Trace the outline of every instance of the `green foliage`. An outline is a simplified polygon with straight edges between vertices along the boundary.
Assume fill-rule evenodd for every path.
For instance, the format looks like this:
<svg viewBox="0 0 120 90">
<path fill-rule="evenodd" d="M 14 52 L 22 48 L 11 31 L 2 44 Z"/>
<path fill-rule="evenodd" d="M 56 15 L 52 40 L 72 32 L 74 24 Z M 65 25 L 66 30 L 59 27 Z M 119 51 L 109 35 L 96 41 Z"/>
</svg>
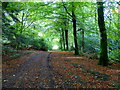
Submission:
<svg viewBox="0 0 120 90">
<path fill-rule="evenodd" d="M 99 58 L 100 50 L 100 37 L 98 25 L 97 7 L 96 3 L 88 2 L 73 2 L 75 3 L 69 2 L 65 2 L 63 3 L 59 2 L 55 3 L 49 2 L 50 3 L 38 2 L 9 2 L 5 2 L 3 3 L 2 18 L 2 27 L 3 33 L 2 31 L 3 43 L 3 53 L 6 54 L 13 51 L 17 49 L 26 49 L 30 48 L 39 50 L 43 50 L 47 51 L 52 49 L 52 46 L 57 45 L 63 50 L 63 42 L 59 42 L 62 41 L 62 28 L 63 30 L 67 29 L 68 31 L 68 40 L 69 50 L 71 51 L 75 50 L 74 40 L 73 31 L 72 17 L 69 15 L 72 15 L 72 5 L 74 5 L 77 27 L 77 36 L 79 50 L 81 55 L 85 56 L 86 53 L 91 54 L 91 58 Z M 119 35 L 120 31 L 117 29 L 119 29 L 118 14 L 110 10 L 113 9 L 117 11 L 117 5 L 115 2 L 111 3 L 109 2 L 105 2 L 104 6 L 105 12 L 105 16 L 104 14 L 105 20 L 105 24 L 107 32 L 108 40 L 108 50 L 109 58 L 110 60 L 119 61 L 120 54 L 119 49 L 120 44 Z M 82 41 L 82 32 L 78 30 L 80 28 L 84 29 L 84 52 L 81 51 Z M 37 34 L 42 33 L 41 37 Z M 58 39 L 58 41 L 56 40 L 54 39 Z M 65 5 L 66 9 L 64 7 Z M 67 22 L 66 24 L 64 23 Z M 7 44 L 8 46 L 5 45 Z"/>
<path fill-rule="evenodd" d="M 115 86 L 119 89 L 120 89 L 120 84 L 116 84 Z"/>
<path fill-rule="evenodd" d="M 93 55 L 92 53 L 92 58 L 95 59 L 99 59 L 99 55 L 95 53 Z"/>
<path fill-rule="evenodd" d="M 51 47 L 51 46 L 46 43 L 44 39 L 34 39 L 30 42 L 32 47 L 37 50 L 42 50 L 46 51 L 52 48 Z"/>
<path fill-rule="evenodd" d="M 11 53 L 16 53 L 17 51 L 11 47 L 9 46 L 2 46 L 2 54 L 5 55 Z"/>
<path fill-rule="evenodd" d="M 119 60 L 120 55 L 120 51 L 116 49 L 117 50 L 113 50 L 110 54 L 109 53 L 110 59 L 114 60 L 118 62 L 120 62 L 120 58 Z"/>
<path fill-rule="evenodd" d="M 7 46 L 2 46 L 4 47 L 3 50 L 3 54 L 2 52 L 3 56 L 3 62 L 9 61 L 20 57 L 25 55 L 33 53 L 33 51 L 29 52 L 21 52 Z"/>
</svg>

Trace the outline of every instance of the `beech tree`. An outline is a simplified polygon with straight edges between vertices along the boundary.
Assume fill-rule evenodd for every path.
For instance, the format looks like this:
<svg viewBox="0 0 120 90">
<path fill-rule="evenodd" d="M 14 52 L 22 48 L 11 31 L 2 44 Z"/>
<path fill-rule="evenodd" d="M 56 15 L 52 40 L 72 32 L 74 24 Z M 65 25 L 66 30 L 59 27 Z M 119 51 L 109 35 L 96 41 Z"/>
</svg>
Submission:
<svg viewBox="0 0 120 90">
<path fill-rule="evenodd" d="M 108 59 L 107 46 L 107 37 L 105 25 L 104 18 L 104 11 L 103 2 L 101 1 L 100 3 L 99 1 L 97 2 L 98 6 L 98 23 L 100 31 L 100 59 L 98 64 L 105 66 L 109 65 L 108 64 Z"/>
<path fill-rule="evenodd" d="M 98 3 L 90 2 L 23 2 L 25 3 L 19 2 L 3 2 L 2 5 L 2 26 L 3 34 L 2 32 L 3 41 L 3 51 L 7 53 L 8 48 L 12 48 L 16 50 L 19 49 L 23 49 L 32 47 L 33 48 L 39 50 L 39 49 L 50 50 L 56 45 L 59 47 L 58 50 L 74 51 L 74 54 L 78 55 L 80 53 L 84 53 L 91 54 L 97 58 L 99 58 L 100 56 L 99 64 L 107 67 L 109 59 L 110 60 L 119 61 L 120 53 L 119 49 L 120 43 L 119 36 L 120 30 L 120 25 L 119 18 L 120 14 L 117 12 L 119 7 L 120 7 L 118 2 L 112 2 L 112 3 L 107 0 L 105 1 L 107 2 L 96 2 Z M 79 31 L 80 27 L 82 29 Z M 5 47 L 6 50 L 4 50 Z M 99 36 L 100 33 L 100 38 Z"/>
<path fill-rule="evenodd" d="M 65 6 L 63 2 L 63 7 L 64 7 L 67 13 L 72 19 L 73 27 L 73 31 L 74 41 L 75 49 L 74 47 L 75 52 L 75 55 L 78 55 L 79 53 L 78 45 L 77 38 L 77 34 L 76 25 L 76 21 L 75 8 L 76 10 L 75 4 L 77 3 L 72 2 L 70 3 L 71 7 L 71 13 L 72 13 L 71 15 L 69 11 L 68 13 L 68 10 L 66 6 Z"/>
</svg>

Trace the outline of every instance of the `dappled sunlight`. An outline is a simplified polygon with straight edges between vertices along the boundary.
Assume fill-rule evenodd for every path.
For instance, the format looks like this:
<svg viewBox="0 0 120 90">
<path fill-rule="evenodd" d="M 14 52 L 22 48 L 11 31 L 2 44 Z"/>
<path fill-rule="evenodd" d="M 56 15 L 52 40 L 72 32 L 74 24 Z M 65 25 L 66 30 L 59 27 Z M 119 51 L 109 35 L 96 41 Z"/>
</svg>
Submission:
<svg viewBox="0 0 120 90">
<path fill-rule="evenodd" d="M 99 61 L 95 59 L 92 60 L 91 58 L 90 60 L 83 56 L 84 57 L 79 56 L 71 55 L 72 53 L 72 51 L 70 55 L 70 52 L 65 54 L 65 52 L 53 52 L 52 55 L 53 57 L 52 58 L 51 65 L 55 66 L 53 67 L 53 71 L 54 70 L 59 73 L 63 76 L 64 76 L 63 78 L 67 81 L 68 79 L 68 85 L 72 85 L 76 84 L 81 85 L 81 83 L 84 83 L 85 87 L 88 86 L 90 87 L 88 88 L 94 88 L 98 87 L 103 88 L 114 88 L 114 83 L 112 83 L 110 82 L 114 80 L 118 81 L 118 76 L 117 76 L 119 72 L 119 70 L 112 69 L 114 68 L 112 66 L 110 70 L 110 68 L 101 66 L 96 64 Z M 57 77 L 56 82 L 57 83 L 59 83 L 60 82 L 58 78 L 60 77 Z M 69 82 L 72 81 L 72 83 Z"/>
<path fill-rule="evenodd" d="M 44 35 L 40 32 L 39 31 L 38 36 L 42 36 Z"/>
<path fill-rule="evenodd" d="M 53 41 L 60 41 L 58 40 L 60 39 L 57 38 L 53 39 Z"/>
<path fill-rule="evenodd" d="M 111 2 L 108 0 L 104 0 L 100 2 L 96 0 L 95 2 L 66 2 L 70 0 L 64 0 L 57 2 L 60 0 L 40 0 L 43 2 L 39 2 L 36 0 L 30 0 L 34 2 L 27 2 L 23 3 L 19 2 L 5 2 L 1 3 L 2 11 L 1 10 L 2 16 L 2 30 L 3 30 L 1 42 L 1 51 L 0 55 L 2 55 L 2 62 L 0 65 L 2 65 L 3 78 L 2 87 L 7 88 L 68 88 L 109 88 L 120 87 L 120 85 L 117 86 L 118 82 L 118 77 L 120 70 L 117 69 L 120 68 L 119 49 L 119 27 L 120 21 L 118 13 L 119 9 L 120 2 L 117 0 L 113 0 L 116 2 Z M 18 0 L 16 1 L 22 1 Z"/>
<path fill-rule="evenodd" d="M 83 59 L 83 57 L 66 57 L 64 58 L 71 59 Z"/>
<path fill-rule="evenodd" d="M 60 47 L 58 45 L 54 45 L 52 49 L 55 50 L 56 50 Z"/>
</svg>

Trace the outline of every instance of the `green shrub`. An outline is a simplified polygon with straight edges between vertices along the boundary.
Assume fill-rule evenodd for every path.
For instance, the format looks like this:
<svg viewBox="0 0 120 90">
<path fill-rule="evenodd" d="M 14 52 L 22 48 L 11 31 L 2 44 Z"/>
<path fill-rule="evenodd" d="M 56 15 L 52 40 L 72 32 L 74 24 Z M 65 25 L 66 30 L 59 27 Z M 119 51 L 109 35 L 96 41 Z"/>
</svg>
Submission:
<svg viewBox="0 0 120 90">
<path fill-rule="evenodd" d="M 2 54 L 5 55 L 11 53 L 15 53 L 16 51 L 16 50 L 9 46 L 3 46 L 2 49 Z"/>
<path fill-rule="evenodd" d="M 32 47 L 37 50 L 41 50 L 46 51 L 52 48 L 51 47 L 48 43 L 46 43 L 44 39 L 33 39 L 31 42 Z"/>
<path fill-rule="evenodd" d="M 115 49 L 116 50 L 111 51 L 110 55 L 109 53 L 109 58 L 110 60 L 114 60 L 118 62 L 120 62 L 120 58 L 119 60 L 120 55 L 120 51 Z"/>
</svg>

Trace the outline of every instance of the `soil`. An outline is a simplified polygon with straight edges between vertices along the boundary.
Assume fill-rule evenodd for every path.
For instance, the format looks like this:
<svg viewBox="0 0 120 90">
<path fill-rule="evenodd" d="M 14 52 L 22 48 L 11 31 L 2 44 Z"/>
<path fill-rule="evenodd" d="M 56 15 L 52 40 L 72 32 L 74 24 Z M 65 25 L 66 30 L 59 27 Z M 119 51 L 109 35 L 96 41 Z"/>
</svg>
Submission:
<svg viewBox="0 0 120 90">
<path fill-rule="evenodd" d="M 3 87 L 8 88 L 29 88 L 33 87 L 31 88 L 47 87 L 51 87 L 54 83 L 52 82 L 49 70 L 50 69 L 48 63 L 48 54 L 49 56 L 50 52 L 45 52 L 39 51 L 41 52 L 36 52 L 26 56 L 21 57 L 21 58 L 10 61 L 7 62 L 3 64 L 3 76 L 2 74 L 3 82 Z"/>
<path fill-rule="evenodd" d="M 36 51 L 31 54 L 26 55 L 16 59 L 5 62 L 2 65 L 2 87 L 5 88 L 61 88 L 59 87 L 68 88 L 117 88 L 116 85 L 118 85 L 119 81 L 118 78 L 120 70 L 118 69 L 120 66 L 120 64 L 119 63 L 115 63 L 112 65 L 108 67 L 105 67 L 98 65 L 97 66 L 98 60 L 94 59 L 89 59 L 89 58 L 78 55 L 73 55 L 73 53 L 71 52 L 56 52 L 58 51 L 50 52 L 40 51 Z"/>
</svg>

